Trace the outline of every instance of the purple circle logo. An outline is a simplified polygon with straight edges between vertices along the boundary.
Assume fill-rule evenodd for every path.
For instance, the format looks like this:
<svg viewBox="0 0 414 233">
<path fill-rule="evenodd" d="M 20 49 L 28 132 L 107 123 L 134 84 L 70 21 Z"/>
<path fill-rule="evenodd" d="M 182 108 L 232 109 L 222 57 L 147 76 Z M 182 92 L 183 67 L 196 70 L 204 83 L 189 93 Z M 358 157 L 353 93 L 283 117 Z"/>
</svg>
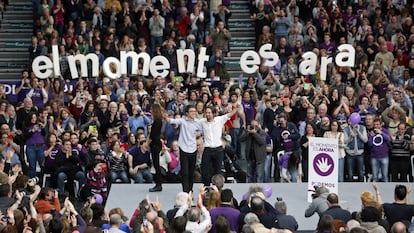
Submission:
<svg viewBox="0 0 414 233">
<path fill-rule="evenodd" d="M 316 155 L 313 161 L 313 167 L 316 173 L 321 176 L 328 176 L 333 172 L 334 166 L 334 162 L 331 156 L 325 153 L 321 153 L 317 155 Z"/>
</svg>

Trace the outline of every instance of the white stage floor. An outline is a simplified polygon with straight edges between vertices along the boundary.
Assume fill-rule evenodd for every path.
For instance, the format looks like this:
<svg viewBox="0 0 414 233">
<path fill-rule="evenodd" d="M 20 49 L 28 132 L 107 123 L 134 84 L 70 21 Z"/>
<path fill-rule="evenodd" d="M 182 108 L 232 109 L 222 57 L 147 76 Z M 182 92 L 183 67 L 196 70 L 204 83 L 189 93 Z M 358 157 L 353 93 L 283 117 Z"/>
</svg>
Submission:
<svg viewBox="0 0 414 233">
<path fill-rule="evenodd" d="M 119 207 L 123 209 L 126 216 L 130 217 L 134 211 L 138 206 L 139 202 L 145 198 L 147 194 L 150 194 L 150 199 L 154 201 L 158 197 L 162 205 L 162 209 L 166 212 L 169 209 L 173 208 L 175 201 L 176 194 L 182 190 L 181 184 L 163 184 L 163 192 L 149 193 L 148 189 L 154 186 L 153 184 L 114 184 L 109 195 L 106 207 L 108 211 L 112 208 Z M 306 196 L 307 184 L 266 183 L 272 187 L 273 193 L 271 197 L 266 200 L 273 205 L 276 201 L 276 197 L 282 197 L 287 204 L 289 214 L 294 216 L 299 224 L 299 230 L 314 230 L 319 219 L 316 214 L 310 218 L 304 218 L 304 212 L 308 205 Z M 365 191 L 370 191 L 374 193 L 371 183 L 341 183 L 339 186 L 339 195 L 341 206 L 352 212 L 361 209 L 360 194 Z M 382 198 L 384 202 L 393 202 L 393 194 L 396 183 L 378 183 L 380 189 Z M 226 182 L 225 187 L 232 189 L 235 197 L 240 202 L 244 193 L 247 191 L 250 184 L 227 184 Z M 199 184 L 194 184 L 194 190 L 198 190 Z M 414 200 L 411 193 L 410 202 Z"/>
</svg>

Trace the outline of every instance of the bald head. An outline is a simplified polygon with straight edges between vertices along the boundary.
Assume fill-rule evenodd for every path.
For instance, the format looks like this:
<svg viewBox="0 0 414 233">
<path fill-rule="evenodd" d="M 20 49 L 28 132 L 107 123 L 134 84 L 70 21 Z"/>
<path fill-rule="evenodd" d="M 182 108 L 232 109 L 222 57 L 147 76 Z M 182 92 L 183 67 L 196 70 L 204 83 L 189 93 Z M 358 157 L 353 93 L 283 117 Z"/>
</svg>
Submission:
<svg viewBox="0 0 414 233">
<path fill-rule="evenodd" d="M 400 222 L 396 222 L 396 224 L 395 222 L 391 228 L 391 233 L 406 233 L 407 231 L 406 225 L 404 223 Z"/>
</svg>

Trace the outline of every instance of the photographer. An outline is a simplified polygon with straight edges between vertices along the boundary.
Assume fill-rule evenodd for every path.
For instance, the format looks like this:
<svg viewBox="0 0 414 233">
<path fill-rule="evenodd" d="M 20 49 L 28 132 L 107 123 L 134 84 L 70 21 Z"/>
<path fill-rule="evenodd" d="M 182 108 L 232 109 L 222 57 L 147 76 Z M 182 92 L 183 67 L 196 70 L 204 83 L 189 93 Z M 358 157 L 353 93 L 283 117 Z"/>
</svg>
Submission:
<svg viewBox="0 0 414 233">
<path fill-rule="evenodd" d="M 329 193 L 329 189 L 323 186 L 321 187 L 316 187 L 315 185 L 315 192 L 312 196 L 313 199 L 311 203 L 305 211 L 305 217 L 308 218 L 312 216 L 317 212 L 320 218 L 324 212 L 328 209 L 327 198 L 327 197 Z"/>
<path fill-rule="evenodd" d="M 266 155 L 266 135 L 265 131 L 261 129 L 257 121 L 253 120 L 248 127 L 242 134 L 240 137 L 240 141 L 246 143 L 246 147 L 245 152 L 248 163 L 247 176 L 248 174 L 248 182 L 252 183 L 256 182 L 263 183 L 264 179 L 264 166 Z"/>
<path fill-rule="evenodd" d="M 147 130 L 146 132 L 147 124 L 148 126 L 151 122 L 151 119 L 150 119 L 146 116 L 144 112 L 139 105 L 134 105 L 132 108 L 132 117 L 131 115 L 128 119 L 128 124 L 132 133 L 136 134 L 139 127 L 143 127 L 145 131 L 145 135 L 147 135 Z"/>
</svg>

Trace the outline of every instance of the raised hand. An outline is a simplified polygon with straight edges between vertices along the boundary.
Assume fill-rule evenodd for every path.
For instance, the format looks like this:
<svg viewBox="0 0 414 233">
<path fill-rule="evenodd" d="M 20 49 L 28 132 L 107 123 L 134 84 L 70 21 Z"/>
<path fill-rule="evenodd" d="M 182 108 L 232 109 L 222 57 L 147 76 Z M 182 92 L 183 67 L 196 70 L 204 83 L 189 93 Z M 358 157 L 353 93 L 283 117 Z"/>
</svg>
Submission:
<svg viewBox="0 0 414 233">
<path fill-rule="evenodd" d="M 321 158 L 321 159 L 317 161 L 317 165 L 320 171 L 324 172 L 324 173 L 328 171 L 331 167 L 333 165 L 329 164 L 328 163 L 328 159 L 326 158 Z"/>
</svg>

